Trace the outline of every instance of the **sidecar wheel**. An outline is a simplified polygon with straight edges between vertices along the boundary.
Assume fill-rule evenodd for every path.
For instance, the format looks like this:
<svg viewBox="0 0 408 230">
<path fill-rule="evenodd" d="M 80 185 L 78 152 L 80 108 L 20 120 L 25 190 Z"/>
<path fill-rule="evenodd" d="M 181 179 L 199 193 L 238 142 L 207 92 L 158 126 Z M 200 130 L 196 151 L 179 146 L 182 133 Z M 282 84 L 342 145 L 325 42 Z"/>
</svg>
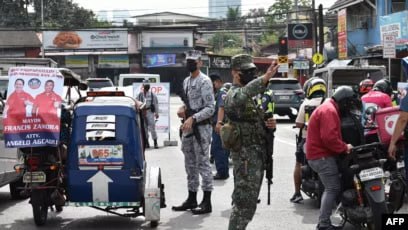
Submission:
<svg viewBox="0 0 408 230">
<path fill-rule="evenodd" d="M 158 221 L 151 221 L 150 224 L 151 229 L 152 228 L 156 228 L 158 225 Z"/>
</svg>

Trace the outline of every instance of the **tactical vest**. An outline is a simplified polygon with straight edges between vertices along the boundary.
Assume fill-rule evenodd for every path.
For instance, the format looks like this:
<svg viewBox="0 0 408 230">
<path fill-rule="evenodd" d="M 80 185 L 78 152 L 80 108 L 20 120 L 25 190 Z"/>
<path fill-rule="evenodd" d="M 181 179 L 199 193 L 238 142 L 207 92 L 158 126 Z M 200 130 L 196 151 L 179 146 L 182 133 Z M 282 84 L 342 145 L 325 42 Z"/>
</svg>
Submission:
<svg viewBox="0 0 408 230">
<path fill-rule="evenodd" d="M 248 97 L 244 107 L 241 103 L 241 107 L 235 106 L 236 107 L 229 106 L 225 106 L 224 109 L 229 121 L 233 123 L 236 127 L 240 129 L 240 137 L 242 141 L 242 145 L 246 146 L 254 144 L 265 144 L 265 135 L 266 135 L 264 127 L 264 114 L 262 110 L 258 108 L 255 102 L 252 98 Z M 230 94 L 235 92 L 232 91 L 234 90 L 230 90 L 226 99 L 226 104 L 228 104 L 228 100 L 232 98 Z"/>
</svg>

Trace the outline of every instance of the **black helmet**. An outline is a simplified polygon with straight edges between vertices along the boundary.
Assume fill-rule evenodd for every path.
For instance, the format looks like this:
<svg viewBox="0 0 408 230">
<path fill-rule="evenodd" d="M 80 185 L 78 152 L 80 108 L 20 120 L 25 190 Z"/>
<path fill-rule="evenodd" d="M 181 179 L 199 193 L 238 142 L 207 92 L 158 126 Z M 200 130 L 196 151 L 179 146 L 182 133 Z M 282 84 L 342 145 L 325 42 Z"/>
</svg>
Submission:
<svg viewBox="0 0 408 230">
<path fill-rule="evenodd" d="M 355 110 L 361 110 L 362 105 L 360 100 L 356 91 L 354 91 L 352 87 L 348 86 L 339 86 L 335 91 L 332 97 L 339 107 L 340 113 L 342 114 Z"/>
<path fill-rule="evenodd" d="M 374 84 L 373 89 L 373 90 L 380 91 L 389 95 L 390 97 L 391 95 L 393 90 L 390 81 L 387 79 L 381 79 Z"/>
<path fill-rule="evenodd" d="M 325 81 L 322 79 L 317 77 L 313 77 L 311 78 L 305 82 L 303 89 L 305 94 L 308 99 L 310 99 L 316 96 L 319 97 L 324 97 L 327 91 L 327 89 Z"/>
</svg>

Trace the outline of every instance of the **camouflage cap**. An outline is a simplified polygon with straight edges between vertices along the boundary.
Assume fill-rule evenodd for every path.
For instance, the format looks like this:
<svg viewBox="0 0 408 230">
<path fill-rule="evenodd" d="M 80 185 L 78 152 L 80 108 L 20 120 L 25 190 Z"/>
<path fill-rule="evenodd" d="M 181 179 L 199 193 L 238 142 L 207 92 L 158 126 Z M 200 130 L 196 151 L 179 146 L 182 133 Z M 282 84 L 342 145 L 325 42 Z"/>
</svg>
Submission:
<svg viewBox="0 0 408 230">
<path fill-rule="evenodd" d="M 191 50 L 189 51 L 188 51 L 184 54 L 186 54 L 186 59 L 197 60 L 201 58 L 201 51 L 197 50 Z"/>
<path fill-rule="evenodd" d="M 251 56 L 247 54 L 240 54 L 232 57 L 232 65 L 231 65 L 233 69 L 244 70 L 246 70 L 256 68 L 255 64 L 253 63 L 252 56 Z"/>
</svg>

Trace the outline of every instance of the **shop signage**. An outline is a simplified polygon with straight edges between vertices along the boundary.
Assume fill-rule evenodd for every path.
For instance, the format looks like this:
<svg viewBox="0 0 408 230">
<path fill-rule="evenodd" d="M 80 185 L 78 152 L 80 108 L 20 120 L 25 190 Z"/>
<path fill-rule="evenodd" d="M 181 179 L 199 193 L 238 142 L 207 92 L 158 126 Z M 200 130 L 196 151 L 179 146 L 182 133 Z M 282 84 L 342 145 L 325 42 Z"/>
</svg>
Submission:
<svg viewBox="0 0 408 230">
<path fill-rule="evenodd" d="M 312 48 L 313 46 L 313 32 L 312 27 L 313 29 L 313 24 L 311 23 L 298 23 L 294 24 L 288 24 L 288 48 Z"/>
<path fill-rule="evenodd" d="M 92 31 L 44 31 L 43 36 L 44 50 L 62 50 L 101 49 L 115 49 L 126 48 L 127 50 L 128 44 L 128 35 L 127 31 L 105 30 L 96 30 Z"/>
</svg>

